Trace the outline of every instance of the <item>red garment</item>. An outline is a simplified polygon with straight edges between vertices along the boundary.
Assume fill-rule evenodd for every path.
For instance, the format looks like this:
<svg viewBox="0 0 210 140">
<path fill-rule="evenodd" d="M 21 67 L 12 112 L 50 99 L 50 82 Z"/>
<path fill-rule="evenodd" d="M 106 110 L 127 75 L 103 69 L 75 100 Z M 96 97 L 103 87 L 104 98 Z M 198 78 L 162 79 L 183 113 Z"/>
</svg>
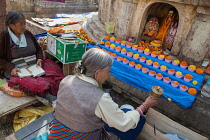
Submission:
<svg viewBox="0 0 210 140">
<path fill-rule="evenodd" d="M 17 86 L 18 84 L 18 88 L 26 94 L 32 96 L 37 95 L 43 97 L 44 97 L 45 93 L 49 93 L 48 92 L 55 96 L 57 96 L 57 92 L 59 87 L 60 82 L 64 77 L 62 70 L 58 64 L 53 61 L 49 59 L 45 59 L 43 62 L 43 67 L 42 67 L 45 71 L 45 75 L 42 76 L 37 78 L 31 77 L 22 78 L 16 77 L 12 77 L 8 83 L 8 86 L 12 88 L 13 86 Z"/>
</svg>

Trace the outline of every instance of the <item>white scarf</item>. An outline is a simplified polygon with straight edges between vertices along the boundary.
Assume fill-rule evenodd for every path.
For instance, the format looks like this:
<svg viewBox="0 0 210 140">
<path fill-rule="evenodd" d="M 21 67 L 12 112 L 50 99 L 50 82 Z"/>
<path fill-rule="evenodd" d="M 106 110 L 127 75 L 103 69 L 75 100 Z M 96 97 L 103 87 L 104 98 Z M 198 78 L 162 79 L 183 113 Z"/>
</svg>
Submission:
<svg viewBox="0 0 210 140">
<path fill-rule="evenodd" d="M 20 35 L 20 39 L 11 31 L 9 27 L 8 28 L 9 34 L 11 38 L 16 45 L 20 47 L 27 47 L 27 44 L 26 39 L 24 33 Z"/>
</svg>

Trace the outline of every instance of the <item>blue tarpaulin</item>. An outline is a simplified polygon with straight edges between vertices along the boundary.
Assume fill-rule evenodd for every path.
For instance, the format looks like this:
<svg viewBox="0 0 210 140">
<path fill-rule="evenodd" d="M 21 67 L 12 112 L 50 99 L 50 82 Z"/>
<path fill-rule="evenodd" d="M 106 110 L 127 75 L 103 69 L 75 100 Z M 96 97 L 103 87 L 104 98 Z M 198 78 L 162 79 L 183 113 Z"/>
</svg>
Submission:
<svg viewBox="0 0 210 140">
<path fill-rule="evenodd" d="M 187 91 L 185 92 L 180 90 L 179 87 L 174 87 L 169 84 L 164 83 L 163 80 L 158 80 L 154 77 L 149 76 L 149 74 L 144 74 L 141 70 L 137 70 L 133 67 L 130 67 L 130 66 L 116 60 L 114 60 L 114 62 L 111 68 L 110 74 L 122 81 L 135 87 L 148 93 L 152 90 L 152 86 L 159 86 L 163 88 L 164 90 L 164 95 L 172 99 L 173 102 L 184 108 L 189 108 L 192 104 L 196 97 L 196 95 L 190 95 Z M 194 72 L 191 72 L 186 69 L 183 69 L 178 66 L 175 66 L 170 63 L 165 62 L 164 60 L 160 60 L 149 55 L 146 55 L 137 51 L 125 47 L 115 43 L 111 43 L 124 48 L 126 48 L 128 52 L 132 52 L 135 54 L 139 54 L 141 58 L 141 56 L 145 56 L 147 60 L 152 60 L 153 62 L 157 62 L 161 65 L 165 65 L 168 69 L 175 69 L 175 71 L 180 71 L 184 74 L 183 75 L 187 74 L 191 74 L 193 76 L 193 80 L 191 81 L 195 80 L 198 81 L 198 85 L 194 85 L 190 82 L 186 82 L 183 78 L 178 78 L 174 76 L 176 75 L 171 75 L 166 72 L 164 72 L 159 69 L 142 62 L 133 58 L 110 49 L 110 48 L 105 47 L 105 45 L 98 45 L 98 46 L 114 53 L 118 56 L 122 56 L 120 57 L 126 58 L 130 61 L 135 61 L 136 64 L 141 64 L 143 68 L 144 67 L 148 68 L 149 70 L 153 70 L 157 73 L 162 73 L 164 77 L 170 77 L 170 79 L 174 81 L 178 81 L 180 85 L 181 84 L 185 85 L 189 88 L 194 88 L 198 91 L 200 88 L 205 76 L 205 74 L 200 75 Z"/>
</svg>

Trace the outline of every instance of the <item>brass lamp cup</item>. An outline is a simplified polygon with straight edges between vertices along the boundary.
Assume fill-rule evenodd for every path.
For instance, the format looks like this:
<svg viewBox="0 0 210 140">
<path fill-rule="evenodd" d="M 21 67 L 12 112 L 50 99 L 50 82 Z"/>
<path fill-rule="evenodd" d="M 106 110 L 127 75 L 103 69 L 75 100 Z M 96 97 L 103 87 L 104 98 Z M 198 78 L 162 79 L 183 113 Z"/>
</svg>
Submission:
<svg viewBox="0 0 210 140">
<path fill-rule="evenodd" d="M 151 92 L 150 90 L 150 94 L 154 99 L 158 99 L 163 95 L 164 91 L 160 86 L 153 86 Z"/>
</svg>

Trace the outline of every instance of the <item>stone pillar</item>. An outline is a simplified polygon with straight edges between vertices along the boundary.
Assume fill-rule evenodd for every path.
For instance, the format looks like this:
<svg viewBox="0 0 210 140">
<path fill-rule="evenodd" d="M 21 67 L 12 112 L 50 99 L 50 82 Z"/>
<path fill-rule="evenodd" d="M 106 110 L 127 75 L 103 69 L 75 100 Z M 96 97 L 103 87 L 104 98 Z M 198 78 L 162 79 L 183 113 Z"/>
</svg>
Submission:
<svg viewBox="0 0 210 140">
<path fill-rule="evenodd" d="M 1 0 L 0 3 L 0 4 L 2 8 L 0 8 L 0 32 L 4 30 L 5 30 L 5 25 L 4 24 L 6 17 L 6 0 Z"/>
</svg>

